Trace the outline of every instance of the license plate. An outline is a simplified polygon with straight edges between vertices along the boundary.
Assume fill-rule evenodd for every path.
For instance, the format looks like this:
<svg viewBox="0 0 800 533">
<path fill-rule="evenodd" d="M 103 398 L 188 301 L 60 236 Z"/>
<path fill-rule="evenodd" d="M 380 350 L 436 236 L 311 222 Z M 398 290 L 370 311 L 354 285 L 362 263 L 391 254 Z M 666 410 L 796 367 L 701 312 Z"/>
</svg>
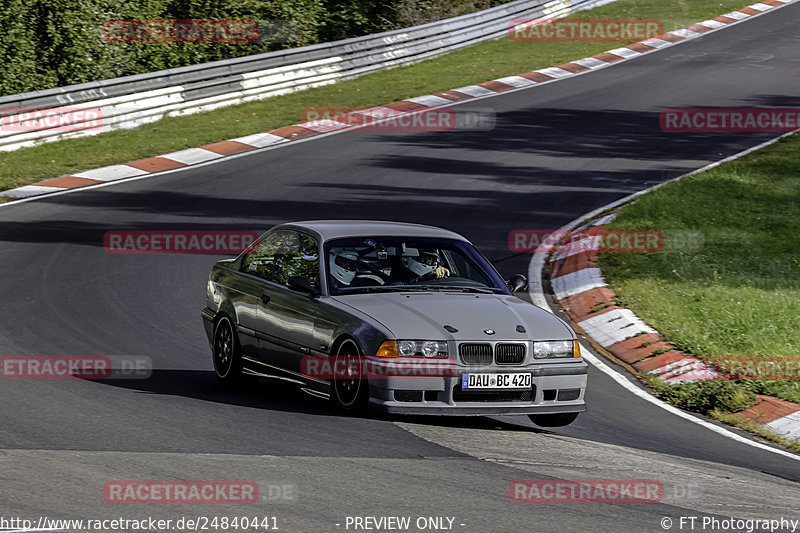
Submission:
<svg viewBox="0 0 800 533">
<path fill-rule="evenodd" d="M 461 386 L 462 390 L 473 389 L 529 389 L 532 385 L 532 378 L 530 373 L 466 373 L 462 375 Z"/>
</svg>

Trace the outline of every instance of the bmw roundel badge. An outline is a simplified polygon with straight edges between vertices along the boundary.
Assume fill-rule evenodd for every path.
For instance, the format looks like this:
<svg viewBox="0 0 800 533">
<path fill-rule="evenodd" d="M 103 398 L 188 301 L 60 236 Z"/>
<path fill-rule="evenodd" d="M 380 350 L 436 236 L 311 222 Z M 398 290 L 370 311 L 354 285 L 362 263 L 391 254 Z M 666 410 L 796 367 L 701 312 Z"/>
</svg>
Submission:
<svg viewBox="0 0 800 533">
<path fill-rule="evenodd" d="M 496 332 L 492 329 L 485 329 L 484 332 L 485 334 L 490 335 L 494 335 L 495 333 Z"/>
</svg>

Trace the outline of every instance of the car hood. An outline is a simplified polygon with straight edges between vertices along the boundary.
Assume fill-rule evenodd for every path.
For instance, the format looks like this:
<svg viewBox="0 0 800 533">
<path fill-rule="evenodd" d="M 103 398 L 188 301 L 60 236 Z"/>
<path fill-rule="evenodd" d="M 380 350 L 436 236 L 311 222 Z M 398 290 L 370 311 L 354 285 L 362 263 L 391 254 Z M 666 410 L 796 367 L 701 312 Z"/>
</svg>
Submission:
<svg viewBox="0 0 800 533">
<path fill-rule="evenodd" d="M 550 313 L 513 296 L 493 294 L 460 293 L 456 294 L 436 292 L 410 293 L 385 293 L 348 295 L 332 297 L 337 301 L 361 311 L 386 327 L 399 339 L 459 340 L 554 340 L 575 338 L 572 330 L 562 321 Z M 459 331 L 452 333 L 445 329 L 446 324 Z M 495 334 L 489 335 L 484 330 L 493 330 Z M 524 327 L 523 332 L 518 331 L 518 326 Z"/>
</svg>

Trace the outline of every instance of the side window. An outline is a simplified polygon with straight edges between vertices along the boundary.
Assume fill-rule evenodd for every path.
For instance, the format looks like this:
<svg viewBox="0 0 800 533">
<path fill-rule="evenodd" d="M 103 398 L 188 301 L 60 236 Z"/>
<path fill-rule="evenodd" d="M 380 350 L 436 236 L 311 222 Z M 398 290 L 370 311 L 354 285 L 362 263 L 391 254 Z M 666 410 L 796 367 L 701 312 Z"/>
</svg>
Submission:
<svg viewBox="0 0 800 533">
<path fill-rule="evenodd" d="M 287 285 L 289 277 L 295 275 L 307 275 L 315 289 L 319 287 L 319 262 L 317 242 L 313 237 L 293 231 L 284 230 L 275 232 L 268 235 L 254 246 L 243 258 L 241 270 L 282 285 Z"/>
<path fill-rule="evenodd" d="M 297 249 L 297 233 L 288 231 L 277 231 L 266 236 L 252 247 L 243 258 L 241 270 L 270 281 L 283 284 L 280 265 L 286 261 L 287 256 L 291 256 L 292 252 Z"/>
</svg>

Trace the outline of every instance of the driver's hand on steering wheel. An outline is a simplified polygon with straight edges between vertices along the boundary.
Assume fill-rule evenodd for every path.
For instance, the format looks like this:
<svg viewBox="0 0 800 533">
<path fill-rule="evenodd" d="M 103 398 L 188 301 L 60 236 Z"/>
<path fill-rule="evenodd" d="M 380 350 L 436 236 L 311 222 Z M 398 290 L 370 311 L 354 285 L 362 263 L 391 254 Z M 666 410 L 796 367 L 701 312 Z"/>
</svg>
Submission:
<svg viewBox="0 0 800 533">
<path fill-rule="evenodd" d="M 442 266 L 438 266 L 432 270 L 430 274 L 434 279 L 439 279 L 450 276 L 450 271 L 446 268 Z"/>
</svg>

